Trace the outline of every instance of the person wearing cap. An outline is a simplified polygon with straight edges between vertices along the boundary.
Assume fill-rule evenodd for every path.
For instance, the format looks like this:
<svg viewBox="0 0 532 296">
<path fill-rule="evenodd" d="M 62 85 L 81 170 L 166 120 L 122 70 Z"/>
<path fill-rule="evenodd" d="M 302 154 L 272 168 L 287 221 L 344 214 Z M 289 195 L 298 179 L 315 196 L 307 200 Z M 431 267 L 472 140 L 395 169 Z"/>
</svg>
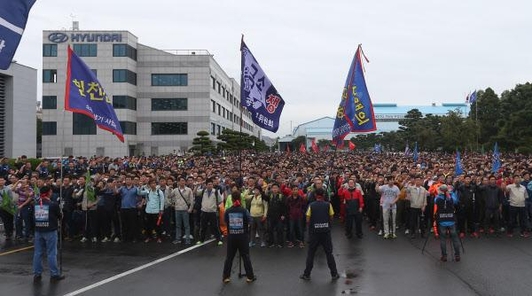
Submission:
<svg viewBox="0 0 532 296">
<path fill-rule="evenodd" d="M 311 203 L 308 208 L 306 214 L 309 232 L 309 247 L 306 260 L 306 267 L 300 278 L 307 281 L 310 280 L 311 272 L 313 268 L 314 257 L 318 247 L 321 245 L 326 255 L 327 263 L 333 280 L 337 280 L 339 277 L 334 257 L 332 254 L 333 248 L 331 236 L 331 226 L 330 224 L 334 215 L 334 211 L 331 204 L 324 200 L 325 191 L 321 188 L 315 191 L 316 201 Z"/>
<path fill-rule="evenodd" d="M 66 278 L 60 272 L 57 265 L 57 250 L 58 232 L 57 234 L 59 220 L 61 219 L 61 212 L 58 203 L 50 200 L 51 192 L 50 187 L 45 186 L 40 189 L 40 195 L 34 206 L 34 217 L 35 229 L 34 250 L 33 263 L 34 283 L 37 283 L 41 281 L 43 269 L 42 262 L 42 255 L 46 254 L 51 275 L 50 280 L 52 282 L 58 281 Z"/>
<path fill-rule="evenodd" d="M 229 283 L 232 266 L 233 261 L 237 251 L 238 251 L 243 262 L 246 273 L 246 281 L 250 283 L 256 280 L 250 259 L 248 242 L 249 240 L 249 226 L 251 219 L 249 211 L 241 205 L 240 191 L 233 191 L 231 195 L 232 197 L 232 206 L 225 211 L 224 218 L 225 222 L 228 227 L 227 248 L 227 254 L 223 271 L 223 283 Z"/>
<path fill-rule="evenodd" d="M 449 236 L 451 237 L 455 255 L 455 260 L 456 262 L 460 261 L 460 245 L 456 229 L 456 219 L 455 210 L 459 200 L 454 192 L 450 193 L 446 184 L 442 184 L 438 189 L 439 193 L 436 197 L 434 203 L 434 207 L 435 219 L 438 226 L 438 230 L 436 236 L 440 238 L 441 256 L 441 262 L 447 262 L 447 255 L 446 242 Z"/>
</svg>

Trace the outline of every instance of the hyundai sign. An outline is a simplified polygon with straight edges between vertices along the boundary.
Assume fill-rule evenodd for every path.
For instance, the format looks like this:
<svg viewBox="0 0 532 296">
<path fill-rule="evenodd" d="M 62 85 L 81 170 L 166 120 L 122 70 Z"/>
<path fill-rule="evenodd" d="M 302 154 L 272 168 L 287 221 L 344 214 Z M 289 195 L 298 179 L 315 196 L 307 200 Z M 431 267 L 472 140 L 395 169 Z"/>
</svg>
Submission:
<svg viewBox="0 0 532 296">
<path fill-rule="evenodd" d="M 96 42 L 122 42 L 122 33 L 71 33 L 69 34 L 61 32 L 53 32 L 48 35 L 48 41 L 55 43 L 62 43 L 67 42 L 70 38 L 70 42 L 74 42 L 78 43 L 89 42 L 93 43 Z"/>
</svg>

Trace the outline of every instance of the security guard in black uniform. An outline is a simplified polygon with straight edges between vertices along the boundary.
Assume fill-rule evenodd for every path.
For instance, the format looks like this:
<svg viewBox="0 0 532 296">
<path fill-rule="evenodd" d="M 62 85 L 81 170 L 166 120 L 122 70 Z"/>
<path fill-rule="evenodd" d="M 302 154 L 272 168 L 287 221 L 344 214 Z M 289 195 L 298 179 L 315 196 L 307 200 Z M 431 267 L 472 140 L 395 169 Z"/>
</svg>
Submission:
<svg viewBox="0 0 532 296">
<path fill-rule="evenodd" d="M 250 283 L 256 280 L 250 259 L 249 252 L 249 222 L 251 218 L 249 211 L 241 206 L 240 199 L 240 191 L 233 191 L 231 194 L 233 206 L 226 210 L 224 216 L 225 222 L 228 228 L 227 249 L 227 255 L 224 266 L 223 275 L 223 282 L 227 284 L 230 282 L 230 276 L 232 267 L 232 263 L 237 251 L 238 251 L 243 262 L 247 277 L 246 281 Z"/>
<path fill-rule="evenodd" d="M 300 278 L 304 280 L 310 280 L 310 276 L 313 266 L 314 257 L 318 246 L 322 246 L 326 255 L 328 265 L 333 280 L 337 280 L 339 276 L 337 269 L 335 260 L 332 254 L 333 249 L 330 230 L 331 226 L 330 224 L 334 215 L 334 211 L 331 204 L 323 200 L 325 194 L 324 189 L 320 188 L 315 190 L 316 201 L 311 203 L 308 208 L 306 213 L 309 232 L 309 238 L 310 242 L 306 262 L 306 268 Z"/>
</svg>

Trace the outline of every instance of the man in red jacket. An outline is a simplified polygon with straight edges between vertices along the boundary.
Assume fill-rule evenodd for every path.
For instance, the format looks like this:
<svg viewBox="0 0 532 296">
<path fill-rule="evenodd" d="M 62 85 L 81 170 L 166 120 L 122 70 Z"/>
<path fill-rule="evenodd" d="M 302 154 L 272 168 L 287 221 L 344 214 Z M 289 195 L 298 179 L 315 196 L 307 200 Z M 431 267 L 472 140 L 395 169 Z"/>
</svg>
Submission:
<svg viewBox="0 0 532 296">
<path fill-rule="evenodd" d="M 346 216 L 345 233 L 348 239 L 352 238 L 352 234 L 353 222 L 354 221 L 356 225 L 356 234 L 358 238 L 363 238 L 362 227 L 362 213 L 364 206 L 364 202 L 363 197 L 361 191 L 357 188 L 354 180 L 350 179 L 348 182 L 348 188 L 340 188 L 339 194 L 345 205 Z"/>
</svg>

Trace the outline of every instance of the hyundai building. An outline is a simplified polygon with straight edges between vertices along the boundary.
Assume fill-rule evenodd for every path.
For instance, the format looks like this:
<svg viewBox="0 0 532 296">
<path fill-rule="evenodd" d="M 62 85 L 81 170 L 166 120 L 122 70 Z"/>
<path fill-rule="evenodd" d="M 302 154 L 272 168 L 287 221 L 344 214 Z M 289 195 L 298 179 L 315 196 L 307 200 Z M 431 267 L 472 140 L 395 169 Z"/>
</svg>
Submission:
<svg viewBox="0 0 532 296">
<path fill-rule="evenodd" d="M 213 142 L 224 129 L 239 130 L 242 117 L 242 131 L 260 137 L 260 129 L 253 124 L 249 113 L 240 107 L 240 86 L 236 80 L 228 76 L 207 50 L 160 50 L 139 43 L 137 37 L 128 31 L 74 31 L 43 31 L 43 95 L 42 100 L 43 132 L 42 157 L 55 157 L 65 155 L 88 156 L 92 155 L 116 157 L 130 155 L 160 155 L 186 152 L 199 131 L 208 131 Z M 112 99 L 125 139 L 124 144 L 108 131 L 98 129 L 92 119 L 83 115 L 64 111 L 64 99 L 67 59 L 67 49 L 69 45 L 80 58 L 93 70 L 108 96 Z"/>
</svg>

